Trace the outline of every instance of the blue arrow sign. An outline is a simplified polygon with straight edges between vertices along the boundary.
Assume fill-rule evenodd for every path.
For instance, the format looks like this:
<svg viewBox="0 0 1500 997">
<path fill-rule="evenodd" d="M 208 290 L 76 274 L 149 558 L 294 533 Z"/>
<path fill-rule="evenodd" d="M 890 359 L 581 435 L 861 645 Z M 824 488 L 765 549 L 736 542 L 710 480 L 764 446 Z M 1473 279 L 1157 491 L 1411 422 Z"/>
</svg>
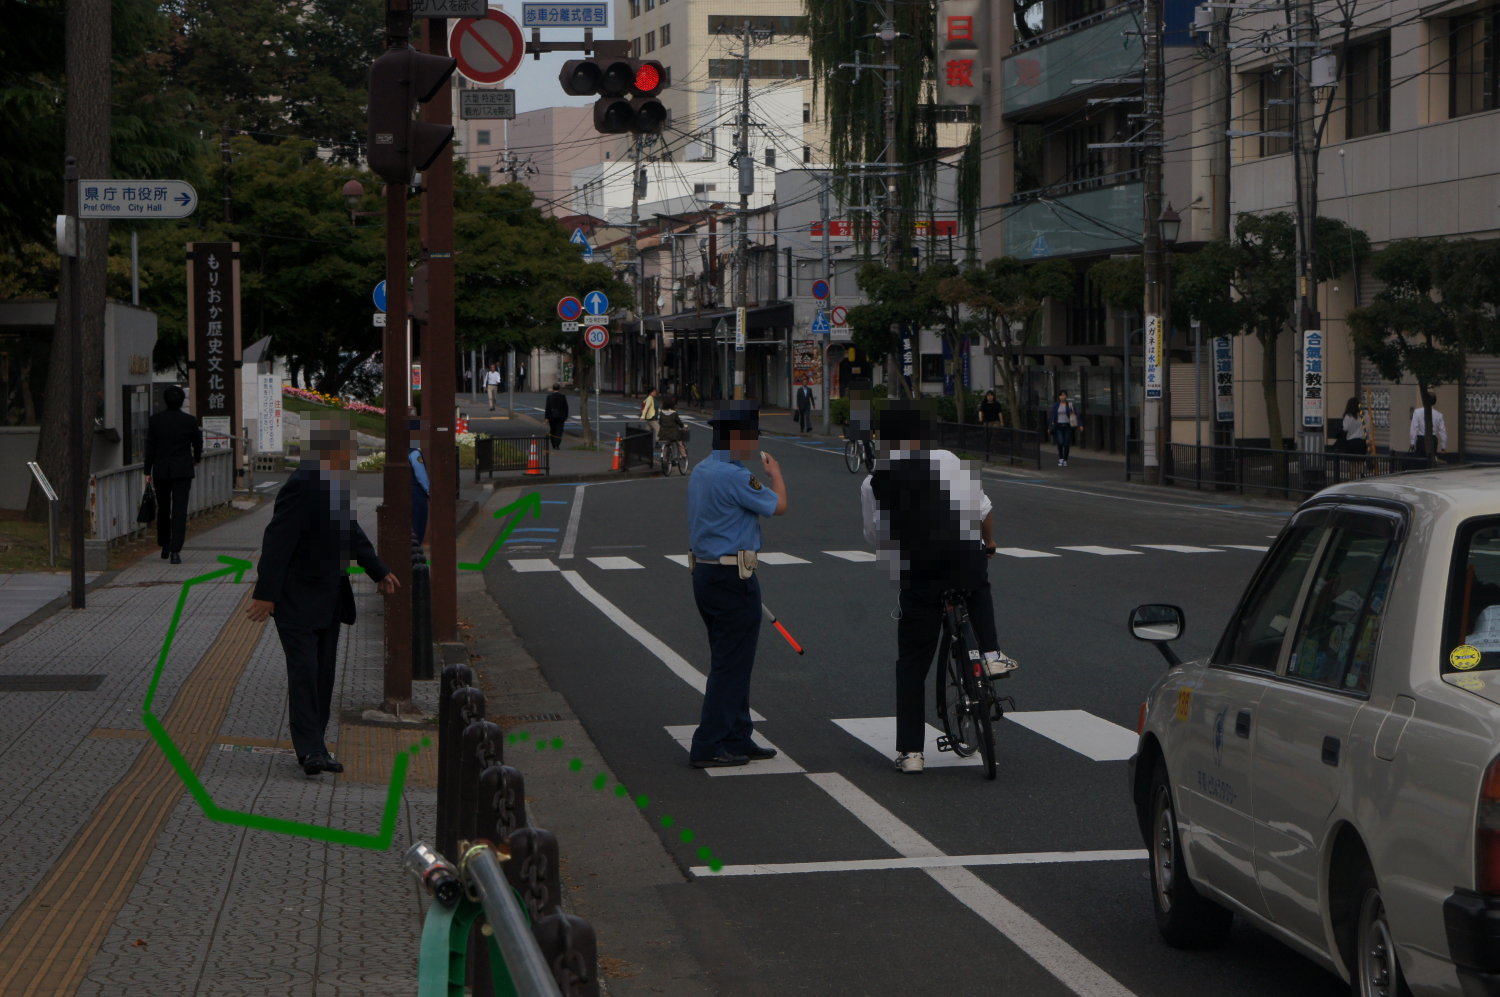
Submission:
<svg viewBox="0 0 1500 997">
<path fill-rule="evenodd" d="M 815 336 L 831 334 L 831 326 L 826 312 L 820 310 L 816 312 L 811 327 L 811 334 Z"/>
<path fill-rule="evenodd" d="M 585 295 L 583 300 L 588 314 L 593 315 L 603 315 L 609 310 L 609 299 L 602 291 L 594 290 Z"/>
<path fill-rule="evenodd" d="M 387 298 L 386 293 L 386 281 L 382 280 L 374 286 L 372 297 L 375 307 L 382 312 L 386 311 Z"/>
</svg>

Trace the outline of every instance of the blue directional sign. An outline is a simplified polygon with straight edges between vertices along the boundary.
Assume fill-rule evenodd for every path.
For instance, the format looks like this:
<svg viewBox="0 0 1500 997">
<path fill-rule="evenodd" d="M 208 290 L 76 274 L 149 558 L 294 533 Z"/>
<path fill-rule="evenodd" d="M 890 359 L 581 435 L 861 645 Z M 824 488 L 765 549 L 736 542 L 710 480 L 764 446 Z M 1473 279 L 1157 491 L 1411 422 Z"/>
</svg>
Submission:
<svg viewBox="0 0 1500 997">
<path fill-rule="evenodd" d="M 583 300 L 588 315 L 603 315 L 607 313 L 609 306 L 609 299 L 602 291 L 594 290 L 585 295 Z"/>
<path fill-rule="evenodd" d="M 821 310 L 816 312 L 811 325 L 811 334 L 815 336 L 831 335 L 831 325 L 828 318 L 827 312 Z"/>
<path fill-rule="evenodd" d="M 386 293 L 386 281 L 384 279 L 375 285 L 372 296 L 375 307 L 382 312 L 386 311 L 387 298 Z"/>
</svg>

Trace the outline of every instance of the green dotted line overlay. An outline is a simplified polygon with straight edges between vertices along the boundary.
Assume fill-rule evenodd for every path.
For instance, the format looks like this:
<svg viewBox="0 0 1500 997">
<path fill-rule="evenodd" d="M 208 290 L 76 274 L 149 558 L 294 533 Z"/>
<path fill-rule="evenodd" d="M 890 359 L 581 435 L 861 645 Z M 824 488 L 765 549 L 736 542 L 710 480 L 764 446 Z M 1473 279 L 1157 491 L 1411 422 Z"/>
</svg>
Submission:
<svg viewBox="0 0 1500 997">
<path fill-rule="evenodd" d="M 507 735 L 507 742 L 513 744 L 533 741 L 536 751 L 552 750 L 560 751 L 565 744 L 561 737 L 550 738 L 538 737 L 534 740 L 529 732 L 522 730 Z M 697 858 L 705 863 L 711 871 L 720 872 L 724 863 L 706 846 L 699 846 L 696 852 Z M 591 783 L 594 789 L 604 791 L 609 788 L 611 780 L 607 773 L 601 772 L 595 775 Z M 696 832 L 689 828 L 678 828 L 676 832 L 678 839 L 684 844 L 691 845 L 696 837 Z M 631 800 L 638 809 L 645 812 L 651 805 L 651 799 L 645 794 L 637 794 Z M 661 828 L 670 831 L 678 824 L 672 815 L 663 814 L 657 819 Z M 614 783 L 613 794 L 622 799 L 631 796 L 624 784 Z M 580 758 L 574 757 L 567 762 L 570 771 L 581 772 L 585 765 Z"/>
</svg>

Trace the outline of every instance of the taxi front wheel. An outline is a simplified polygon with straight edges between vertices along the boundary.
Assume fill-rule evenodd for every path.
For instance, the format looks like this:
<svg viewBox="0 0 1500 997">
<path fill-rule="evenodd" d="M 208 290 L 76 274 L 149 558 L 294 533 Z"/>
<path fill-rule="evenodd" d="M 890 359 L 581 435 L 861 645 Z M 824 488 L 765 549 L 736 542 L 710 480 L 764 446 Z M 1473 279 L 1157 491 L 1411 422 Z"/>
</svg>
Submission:
<svg viewBox="0 0 1500 997">
<path fill-rule="evenodd" d="M 1232 922 L 1232 913 L 1199 895 L 1190 880 L 1182 853 L 1181 842 L 1167 771 L 1159 759 L 1153 771 L 1150 795 L 1149 858 L 1155 917 L 1159 932 L 1168 944 L 1181 949 L 1221 944 L 1227 936 Z"/>
</svg>

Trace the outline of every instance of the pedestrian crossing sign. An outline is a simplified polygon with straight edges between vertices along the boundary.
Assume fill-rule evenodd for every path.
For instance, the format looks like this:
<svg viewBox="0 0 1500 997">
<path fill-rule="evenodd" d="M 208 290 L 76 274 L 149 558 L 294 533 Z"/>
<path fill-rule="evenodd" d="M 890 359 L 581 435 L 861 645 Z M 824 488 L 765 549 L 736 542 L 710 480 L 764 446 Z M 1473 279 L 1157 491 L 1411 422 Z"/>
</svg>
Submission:
<svg viewBox="0 0 1500 997">
<path fill-rule="evenodd" d="M 811 334 L 815 336 L 825 336 L 831 334 L 831 326 L 826 312 L 821 310 L 816 312 L 811 325 Z"/>
</svg>

